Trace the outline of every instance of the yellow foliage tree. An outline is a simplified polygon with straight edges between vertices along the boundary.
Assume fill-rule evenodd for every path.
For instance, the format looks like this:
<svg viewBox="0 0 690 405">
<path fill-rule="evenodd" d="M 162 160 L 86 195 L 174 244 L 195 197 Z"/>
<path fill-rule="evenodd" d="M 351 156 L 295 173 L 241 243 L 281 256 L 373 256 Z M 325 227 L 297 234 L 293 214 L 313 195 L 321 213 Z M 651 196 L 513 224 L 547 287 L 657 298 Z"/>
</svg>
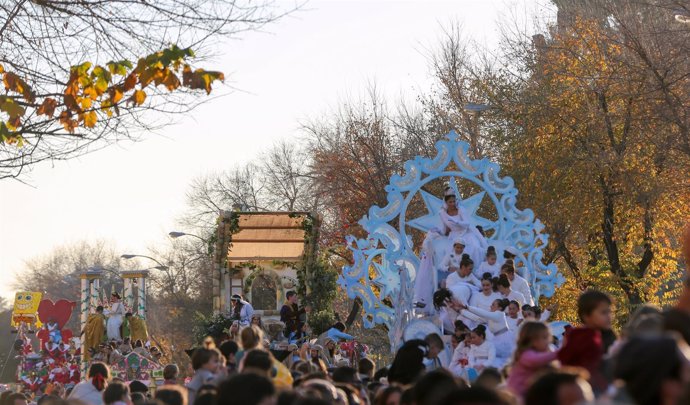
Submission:
<svg viewBox="0 0 690 405">
<path fill-rule="evenodd" d="M 644 302 L 665 304 L 675 295 L 669 288 L 679 277 L 678 247 L 677 238 L 686 213 L 690 211 L 690 161 L 687 155 L 676 151 L 659 139 L 674 133 L 674 128 L 659 115 L 655 100 L 649 97 L 648 73 L 631 63 L 625 48 L 615 41 L 610 28 L 595 20 L 576 18 L 568 26 L 559 26 L 548 40 L 540 38 L 535 43 L 529 79 L 511 105 L 510 118 L 521 129 L 510 142 L 510 155 L 505 157 L 507 169 L 516 179 L 521 191 L 521 204 L 533 208 L 549 227 L 552 238 L 552 257 L 563 264 L 569 279 L 554 297 L 567 310 L 576 295 L 585 288 L 594 287 L 607 291 L 618 298 L 621 309 L 627 310 Z M 560 315 L 575 321 L 573 310 Z"/>
</svg>

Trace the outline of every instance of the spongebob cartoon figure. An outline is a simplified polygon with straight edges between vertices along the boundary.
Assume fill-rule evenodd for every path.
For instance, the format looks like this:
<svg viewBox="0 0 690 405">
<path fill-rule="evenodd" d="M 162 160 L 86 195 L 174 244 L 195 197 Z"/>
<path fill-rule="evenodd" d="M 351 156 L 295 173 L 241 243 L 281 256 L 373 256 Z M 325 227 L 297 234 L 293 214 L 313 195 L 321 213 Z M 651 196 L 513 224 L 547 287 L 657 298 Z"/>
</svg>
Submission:
<svg viewBox="0 0 690 405">
<path fill-rule="evenodd" d="M 18 292 L 15 294 L 15 298 L 11 321 L 11 326 L 16 328 L 22 324 L 30 325 L 33 324 L 38 328 L 42 326 L 37 314 L 40 302 L 43 294 L 39 292 Z"/>
</svg>

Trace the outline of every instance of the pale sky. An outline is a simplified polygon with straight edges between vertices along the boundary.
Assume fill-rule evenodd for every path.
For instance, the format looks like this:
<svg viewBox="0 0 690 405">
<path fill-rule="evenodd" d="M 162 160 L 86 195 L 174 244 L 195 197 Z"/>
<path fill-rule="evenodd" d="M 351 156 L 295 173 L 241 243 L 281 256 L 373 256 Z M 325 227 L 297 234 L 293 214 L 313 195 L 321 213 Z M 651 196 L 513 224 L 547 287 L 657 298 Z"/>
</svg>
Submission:
<svg viewBox="0 0 690 405">
<path fill-rule="evenodd" d="M 56 246 L 94 238 L 110 240 L 124 253 L 145 253 L 148 246 L 165 243 L 167 232 L 174 230 L 174 220 L 184 210 L 185 193 L 192 178 L 210 171 L 226 169 L 251 160 L 278 140 L 299 138 L 299 121 L 326 114 L 345 98 L 360 96 L 372 80 L 391 100 L 401 97 L 411 101 L 431 83 L 426 50 L 434 47 L 444 28 L 454 21 L 460 22 L 465 33 L 481 43 L 494 45 L 498 39 L 497 21 L 514 13 L 533 12 L 535 0 L 375 1 L 323 1 L 312 0 L 299 12 L 265 28 L 265 32 L 245 34 L 241 40 L 228 41 L 220 51 L 221 58 L 205 67 L 223 71 L 229 83 L 243 91 L 212 100 L 161 133 L 145 136 L 142 142 L 120 144 L 74 160 L 36 166 L 28 179 L 30 186 L 11 180 L 0 180 L 0 296 L 14 296 L 10 284 L 16 273 L 21 271 L 25 260 L 48 253 Z M 227 87 L 216 93 L 230 93 Z"/>
</svg>

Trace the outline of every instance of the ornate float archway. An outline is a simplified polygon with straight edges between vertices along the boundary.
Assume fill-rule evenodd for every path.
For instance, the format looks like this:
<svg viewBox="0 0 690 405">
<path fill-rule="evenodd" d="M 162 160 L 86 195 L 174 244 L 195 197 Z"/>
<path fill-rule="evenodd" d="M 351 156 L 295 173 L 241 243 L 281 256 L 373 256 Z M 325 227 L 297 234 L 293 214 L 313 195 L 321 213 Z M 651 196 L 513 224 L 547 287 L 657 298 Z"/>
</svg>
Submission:
<svg viewBox="0 0 690 405">
<path fill-rule="evenodd" d="M 398 338 L 412 308 L 412 286 L 420 262 L 414 241 L 414 232 L 426 232 L 441 225 L 439 212 L 443 205 L 442 199 L 425 190 L 434 182 L 444 181 L 460 197 L 457 202 L 471 214 L 471 224 L 482 228 L 489 242 L 500 252 L 507 246 L 515 247 L 519 252 L 516 262 L 522 274 L 530 283 L 534 297 L 551 296 L 555 288 L 564 282 L 554 263 L 544 264 L 542 251 L 548 242 L 548 235 L 542 232 L 544 227 L 529 209 L 520 210 L 516 206 L 517 190 L 511 177 L 499 177 L 500 165 L 485 159 L 472 160 L 468 154 L 469 144 L 460 140 L 454 131 L 435 144 L 437 155 L 433 158 L 417 157 L 404 163 L 405 175 L 393 175 L 386 187 L 388 205 L 384 207 L 372 206 L 359 223 L 369 235 L 364 239 L 347 236 L 348 247 L 353 253 L 354 265 L 344 267 L 339 283 L 351 298 L 359 297 L 363 302 L 365 328 L 384 323 Z M 427 212 L 418 217 L 409 209 L 415 202 L 418 207 L 422 204 Z M 467 186 L 458 188 L 458 182 Z"/>
</svg>

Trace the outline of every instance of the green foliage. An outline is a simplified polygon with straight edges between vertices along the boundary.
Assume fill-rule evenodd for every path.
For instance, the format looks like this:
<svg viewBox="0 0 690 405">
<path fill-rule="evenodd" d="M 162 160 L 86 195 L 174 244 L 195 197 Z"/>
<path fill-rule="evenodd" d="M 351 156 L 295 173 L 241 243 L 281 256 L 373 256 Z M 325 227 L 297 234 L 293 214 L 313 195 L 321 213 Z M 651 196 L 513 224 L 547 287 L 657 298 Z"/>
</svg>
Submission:
<svg viewBox="0 0 690 405">
<path fill-rule="evenodd" d="M 302 221 L 302 228 L 305 232 L 305 248 L 302 262 L 300 267 L 297 271 L 298 283 L 298 293 L 301 297 L 305 297 L 304 302 L 312 307 L 308 322 L 315 334 L 319 334 L 326 330 L 335 320 L 335 313 L 333 309 L 333 303 L 336 297 L 337 286 L 336 282 L 338 274 L 336 270 L 327 264 L 323 258 L 318 257 L 318 241 L 319 219 L 307 214 Z"/>
<path fill-rule="evenodd" d="M 194 323 L 193 334 L 196 342 L 201 343 L 205 338 L 210 336 L 216 341 L 222 340 L 221 338 L 225 335 L 232 324 L 233 321 L 219 313 L 212 315 L 206 315 L 198 312 Z"/>
<path fill-rule="evenodd" d="M 310 292 L 306 297 L 306 302 L 314 309 L 309 315 L 309 323 L 316 335 L 322 333 L 335 321 L 335 313 L 333 307 L 333 302 L 336 297 L 337 285 L 336 283 L 338 274 L 337 271 L 323 261 L 319 258 L 311 268 L 305 280 Z"/>
</svg>

